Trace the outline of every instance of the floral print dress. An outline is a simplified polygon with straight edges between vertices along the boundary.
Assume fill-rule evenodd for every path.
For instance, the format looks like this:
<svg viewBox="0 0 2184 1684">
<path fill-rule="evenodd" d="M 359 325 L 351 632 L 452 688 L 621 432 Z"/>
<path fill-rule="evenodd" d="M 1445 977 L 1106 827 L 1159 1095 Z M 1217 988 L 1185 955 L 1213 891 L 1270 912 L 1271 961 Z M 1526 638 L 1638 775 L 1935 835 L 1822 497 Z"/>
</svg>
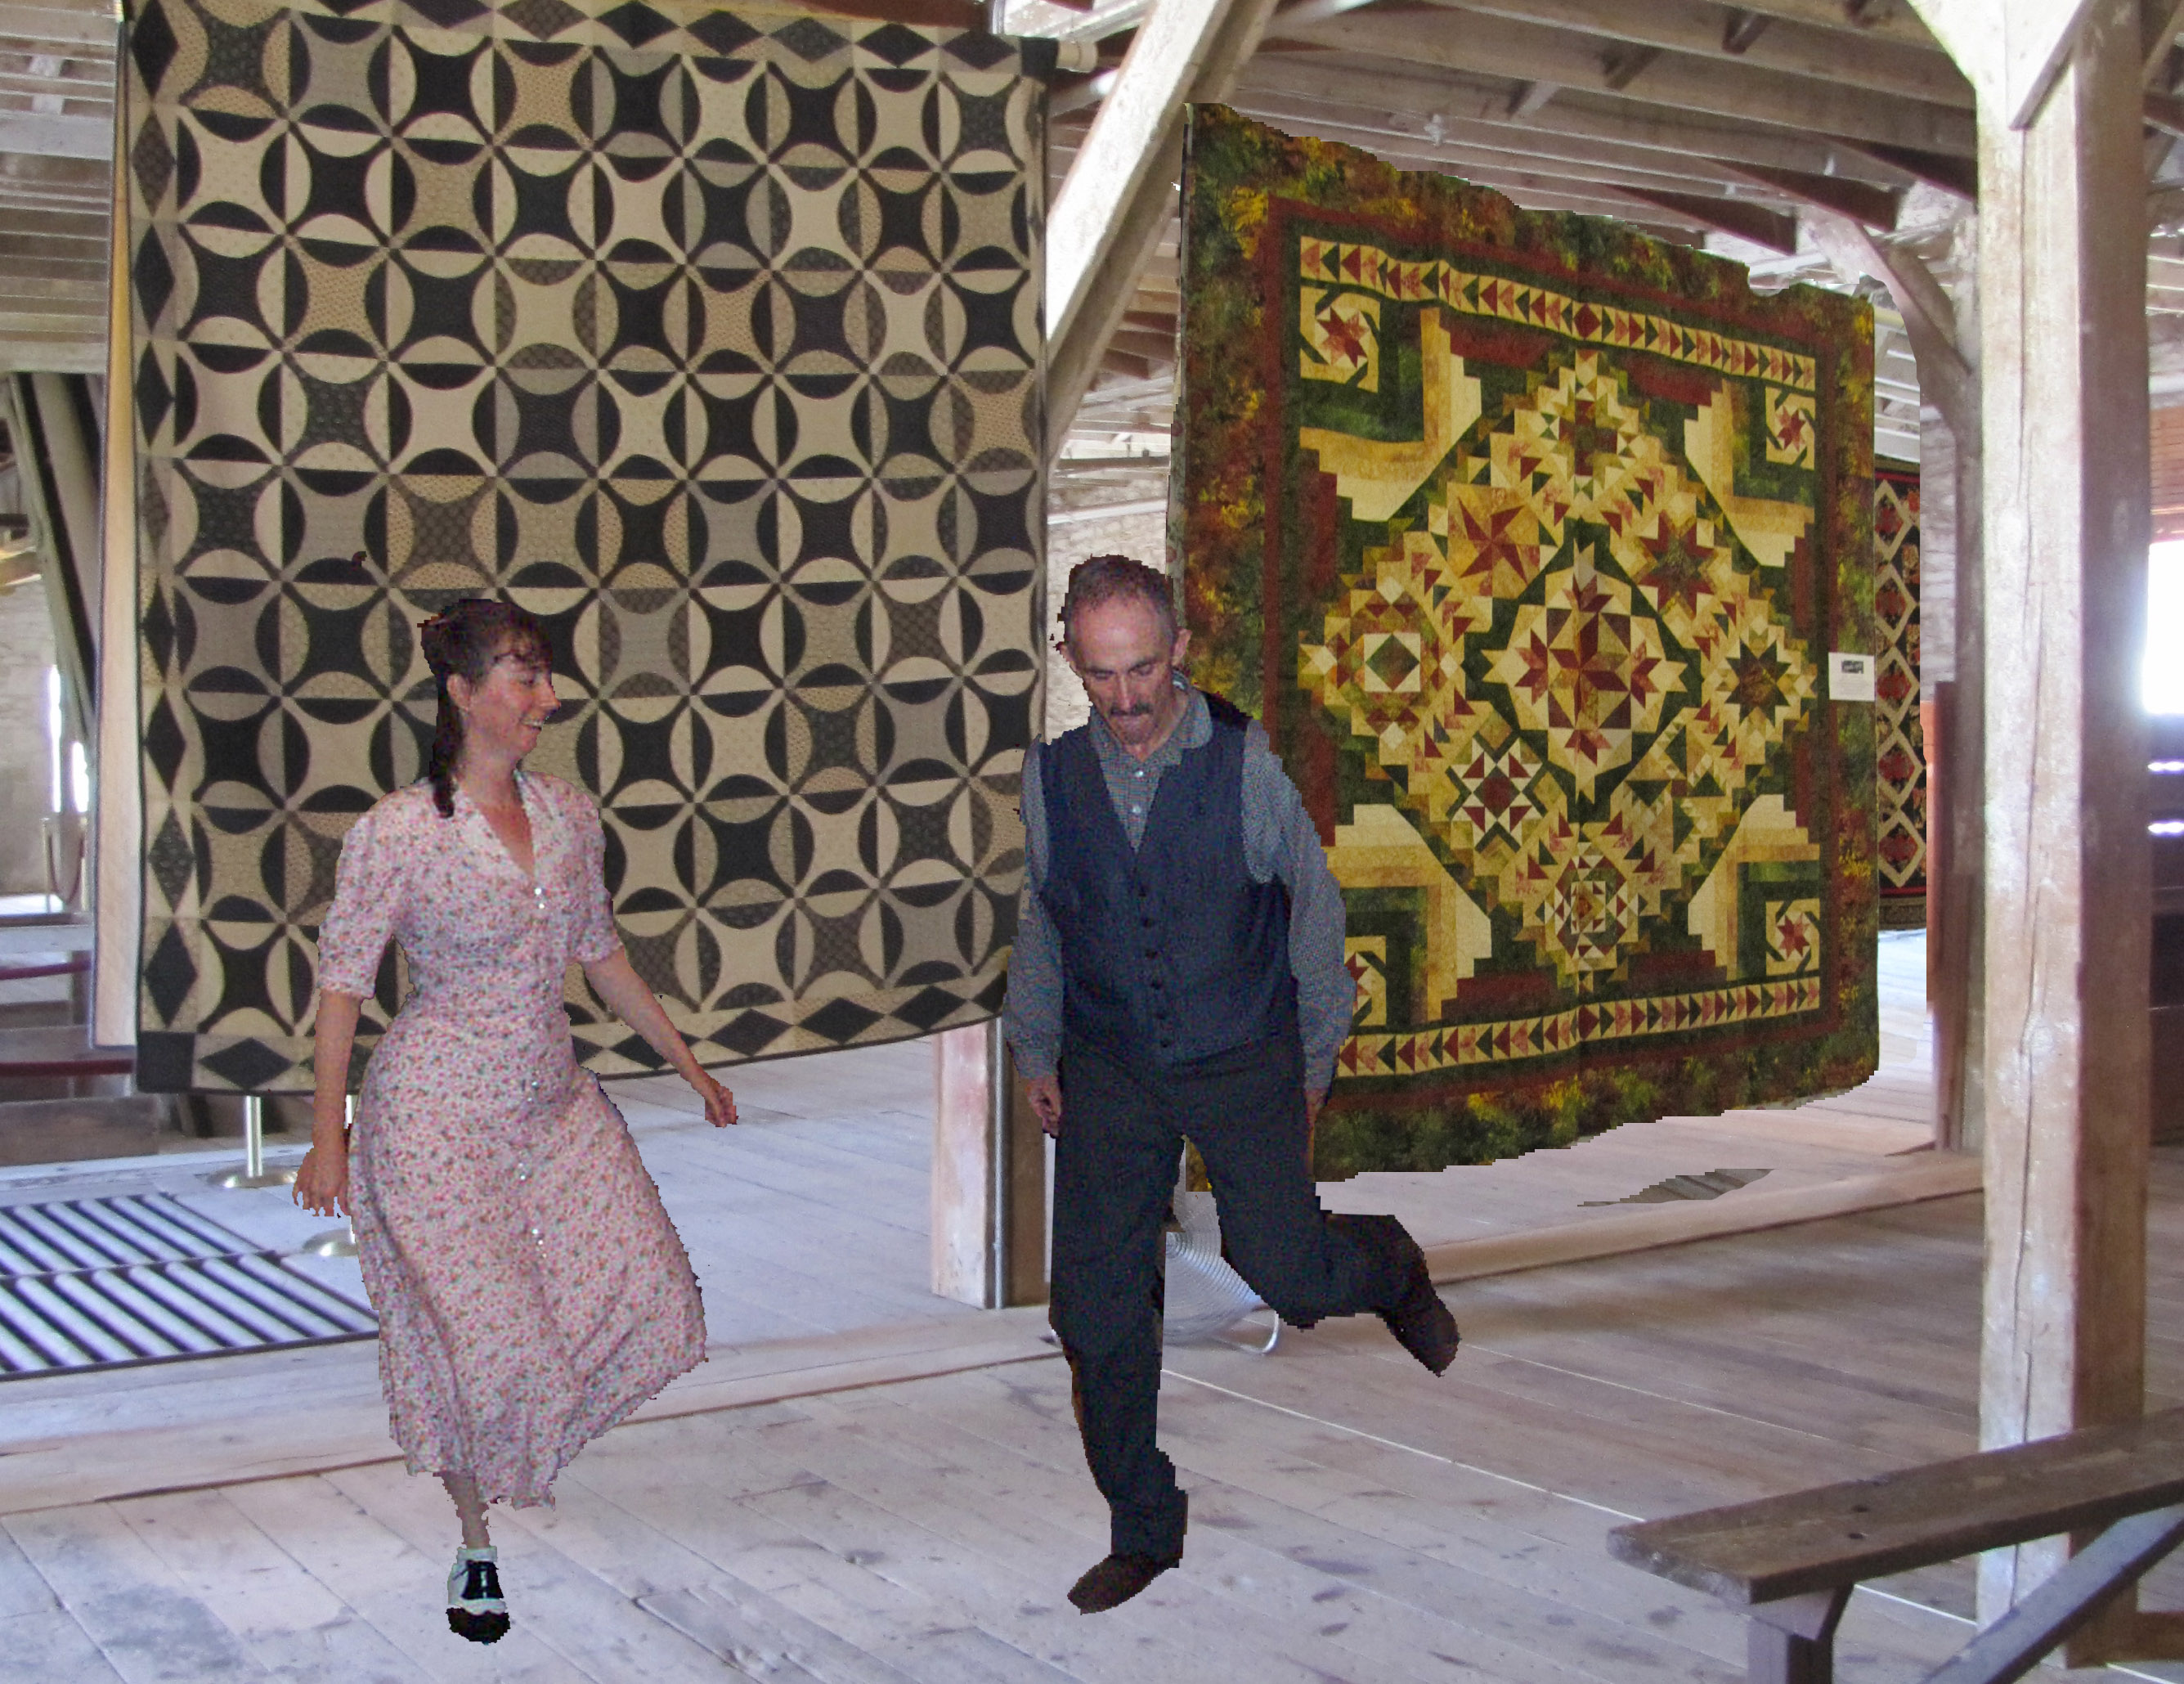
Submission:
<svg viewBox="0 0 2184 1684">
<path fill-rule="evenodd" d="M 546 1503 L 554 1475 L 583 1445 L 704 1358 L 700 1295 L 687 1256 L 620 1115 L 593 1077 L 577 1068 L 562 1000 L 566 965 L 608 958 L 619 946 L 603 878 L 603 830 L 590 800 L 560 779 L 519 772 L 518 787 L 532 828 L 535 874 L 526 878 L 475 804 L 457 789 L 453 817 L 442 817 L 426 783 L 387 795 L 347 835 L 320 945 L 320 987 L 368 998 L 390 936 L 406 954 L 415 989 L 369 1061 L 351 1146 L 351 1198 L 366 1289 L 381 1321 L 381 1373 L 396 1438 L 414 1471 L 473 1475 L 486 1501 Z"/>
</svg>

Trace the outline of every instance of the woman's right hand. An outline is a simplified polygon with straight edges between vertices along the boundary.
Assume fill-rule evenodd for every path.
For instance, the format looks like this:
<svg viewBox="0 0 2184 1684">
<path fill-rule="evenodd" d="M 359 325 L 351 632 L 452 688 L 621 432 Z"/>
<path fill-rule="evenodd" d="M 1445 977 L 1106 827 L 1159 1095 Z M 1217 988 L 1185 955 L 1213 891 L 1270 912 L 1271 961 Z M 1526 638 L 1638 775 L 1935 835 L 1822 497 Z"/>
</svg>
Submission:
<svg viewBox="0 0 2184 1684">
<path fill-rule="evenodd" d="M 292 1189 L 293 1201 L 303 1208 L 325 1217 L 348 1216 L 351 1213 L 348 1197 L 348 1166 L 346 1140 L 344 1137 L 331 1143 L 324 1139 L 315 1140 L 299 1170 Z"/>
</svg>

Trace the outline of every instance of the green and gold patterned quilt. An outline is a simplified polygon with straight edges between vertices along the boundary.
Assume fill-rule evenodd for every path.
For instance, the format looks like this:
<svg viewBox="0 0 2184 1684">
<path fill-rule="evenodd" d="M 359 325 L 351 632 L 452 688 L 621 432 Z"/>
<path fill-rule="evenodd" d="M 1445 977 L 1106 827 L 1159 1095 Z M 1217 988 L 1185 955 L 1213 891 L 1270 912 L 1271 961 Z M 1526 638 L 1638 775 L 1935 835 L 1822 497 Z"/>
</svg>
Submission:
<svg viewBox="0 0 2184 1684">
<path fill-rule="evenodd" d="M 1318 823 L 1346 899 L 1359 1010 L 1315 1144 L 1321 1176 L 1487 1160 L 1620 1122 L 1794 1099 L 1862 1081 L 1876 1062 L 1870 309 L 1860 301 L 1804 287 L 1755 295 L 1741 267 L 1599 219 L 1520 212 L 1502 196 L 1448 178 L 1401 173 L 1346 147 L 1290 138 L 1217 107 L 1194 109 L 1185 182 L 1183 374 L 1172 520 L 1184 569 L 1195 678 L 1262 718 Z"/>
</svg>

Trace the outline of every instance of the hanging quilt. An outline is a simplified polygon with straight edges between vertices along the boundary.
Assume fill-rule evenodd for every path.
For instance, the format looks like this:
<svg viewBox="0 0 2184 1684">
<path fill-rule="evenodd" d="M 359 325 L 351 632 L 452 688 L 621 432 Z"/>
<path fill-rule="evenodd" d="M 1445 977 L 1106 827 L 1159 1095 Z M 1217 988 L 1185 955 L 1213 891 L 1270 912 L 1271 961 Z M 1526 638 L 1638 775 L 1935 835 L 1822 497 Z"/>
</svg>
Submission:
<svg viewBox="0 0 2184 1684">
<path fill-rule="evenodd" d="M 1874 522 L 1876 577 L 1874 601 L 1880 648 L 1877 676 L 1878 862 L 1880 925 L 1886 928 L 1916 928 L 1926 925 L 1926 847 L 1927 774 L 1920 703 L 1919 468 L 1885 461 L 1876 464 Z"/>
<path fill-rule="evenodd" d="M 973 32 L 769 10 L 564 0 L 146 0 L 127 42 L 127 176 L 140 510 L 147 874 L 138 1081 L 148 1090 L 308 1090 L 316 932 L 346 828 L 381 795 L 421 776 L 433 700 L 414 627 L 459 595 L 504 593 L 549 623 L 565 715 L 533 760 L 600 800 L 616 912 L 633 962 L 708 1063 L 881 1041 L 983 1019 L 998 1009 L 1021 864 L 1016 783 L 1038 691 L 1045 88 L 1017 43 Z M 568 1001 L 581 1055 L 602 1074 L 657 1062 L 574 981 Z M 400 981 L 389 959 L 362 1046 L 396 1006 Z"/>
<path fill-rule="evenodd" d="M 1497 194 L 1195 108 L 1186 161 L 1182 391 L 1173 511 L 1197 680 L 1260 717 L 1304 796 L 1344 892 L 1358 1014 L 1315 1140 L 1318 1175 L 1432 1168 L 1509 1155 L 1618 1122 L 1790 1099 L 1858 1083 L 1875 1064 L 1874 706 L 1830 699 L 1830 653 L 1872 657 L 1871 322 L 1864 302 L 1806 287 L 1756 296 L 1740 267 L 1596 219 L 1524 213 Z"/>
</svg>

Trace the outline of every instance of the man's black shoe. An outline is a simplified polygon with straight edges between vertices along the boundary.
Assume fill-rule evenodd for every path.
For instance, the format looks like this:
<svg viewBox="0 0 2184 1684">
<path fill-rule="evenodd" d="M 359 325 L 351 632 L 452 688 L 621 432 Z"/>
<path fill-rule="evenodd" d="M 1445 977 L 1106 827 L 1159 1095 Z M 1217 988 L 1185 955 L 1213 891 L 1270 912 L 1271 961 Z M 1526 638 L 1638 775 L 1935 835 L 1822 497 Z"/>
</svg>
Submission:
<svg viewBox="0 0 2184 1684">
<path fill-rule="evenodd" d="M 1069 1601 L 1084 1614 L 1108 1611 L 1139 1594 L 1159 1575 L 1178 1564 L 1180 1556 L 1163 1559 L 1143 1554 L 1112 1553 L 1082 1575 L 1068 1593 Z"/>
<path fill-rule="evenodd" d="M 1401 1241 L 1408 1253 L 1409 1275 L 1402 1297 L 1395 1306 L 1380 1313 L 1390 1332 L 1420 1363 L 1436 1376 L 1446 1371 L 1457 1356 L 1461 1339 L 1456 1321 L 1433 1285 L 1424 1253 L 1413 1240 L 1403 1233 Z"/>
</svg>

